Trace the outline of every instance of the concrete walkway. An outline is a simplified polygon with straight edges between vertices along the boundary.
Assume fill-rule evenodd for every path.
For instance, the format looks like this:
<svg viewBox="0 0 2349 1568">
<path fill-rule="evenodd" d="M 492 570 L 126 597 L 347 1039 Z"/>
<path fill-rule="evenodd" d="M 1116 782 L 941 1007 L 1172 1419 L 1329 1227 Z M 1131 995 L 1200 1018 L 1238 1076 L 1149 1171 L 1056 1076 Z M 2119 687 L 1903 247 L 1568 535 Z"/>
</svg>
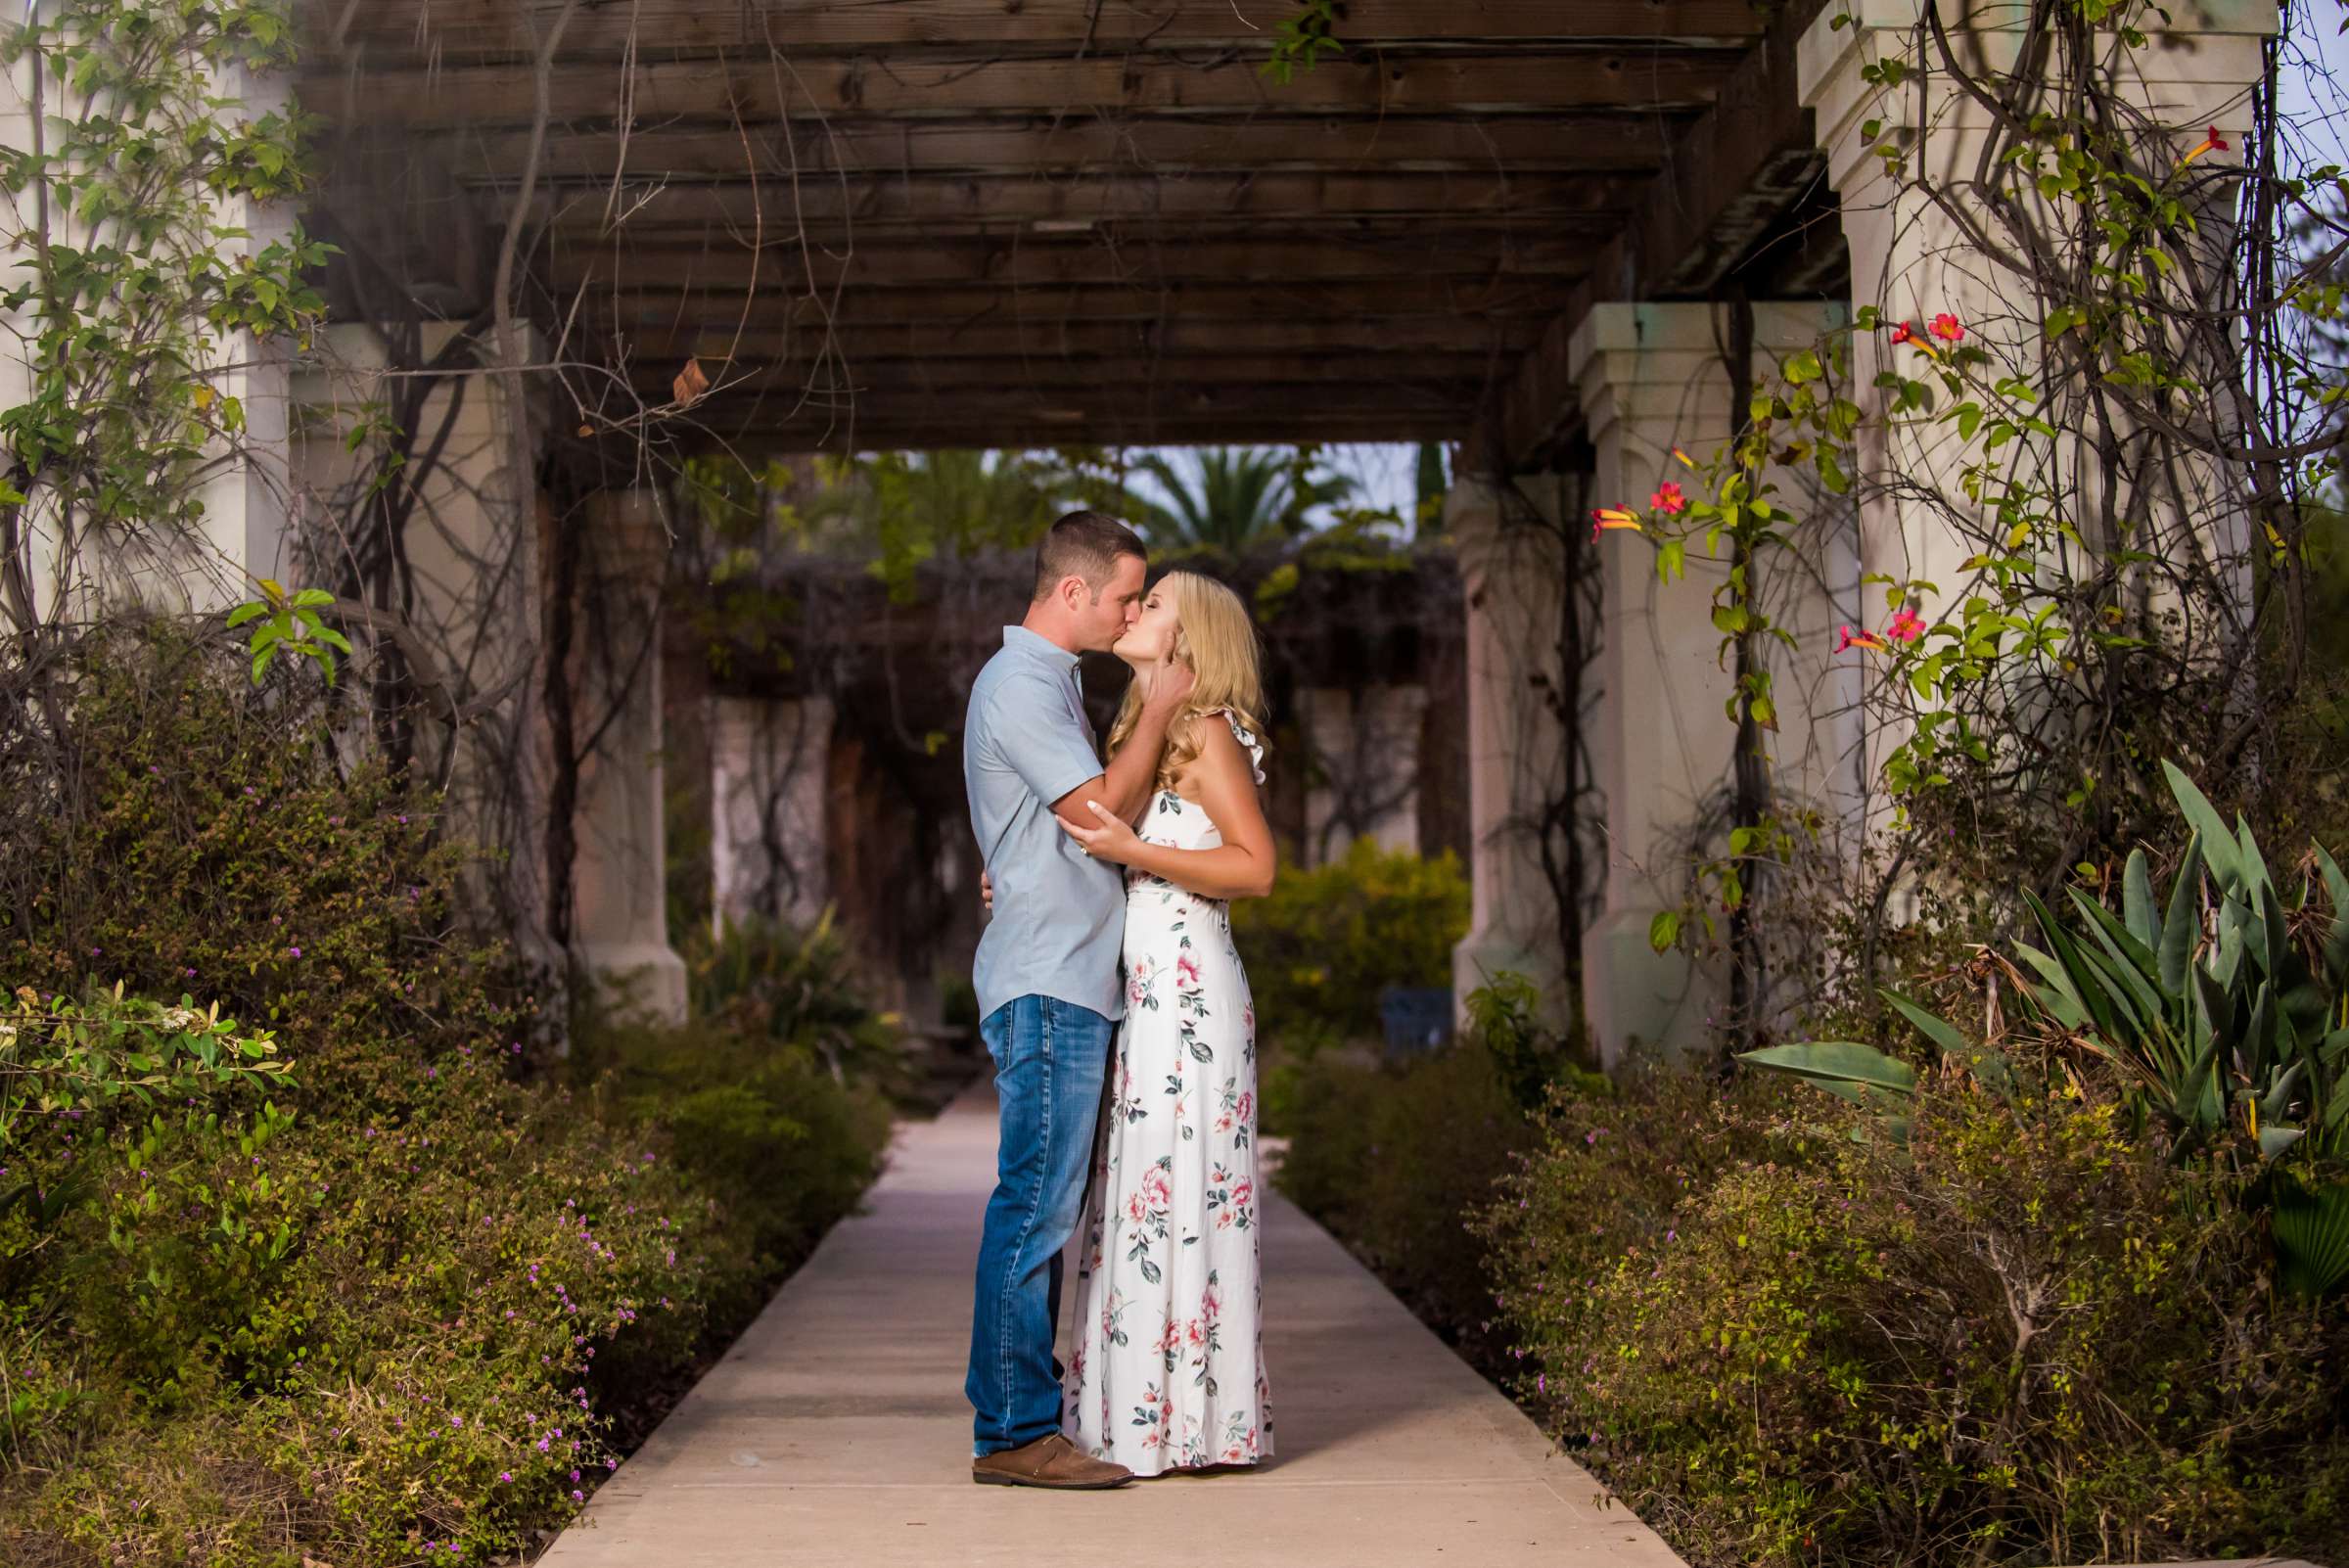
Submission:
<svg viewBox="0 0 2349 1568">
<path fill-rule="evenodd" d="M 1551 1453 L 1536 1427 L 1445 1347 L 1323 1230 L 1277 1196 L 1265 1207 L 1267 1354 L 1280 1453 L 1260 1471 L 1152 1480 L 1108 1494 L 1063 1495 L 974 1486 L 968 1478 L 969 1410 L 962 1398 L 973 1259 L 993 1162 L 993 1100 L 986 1089 L 958 1100 L 936 1123 L 904 1127 L 865 1212 L 842 1223 L 741 1339 L 540 1559 L 543 1568 L 903 1568 L 1104 1564 L 1106 1568 L 1377 1568 L 1454 1563 L 1469 1568 L 1672 1568 L 1680 1559 L 1575 1463 Z"/>
</svg>

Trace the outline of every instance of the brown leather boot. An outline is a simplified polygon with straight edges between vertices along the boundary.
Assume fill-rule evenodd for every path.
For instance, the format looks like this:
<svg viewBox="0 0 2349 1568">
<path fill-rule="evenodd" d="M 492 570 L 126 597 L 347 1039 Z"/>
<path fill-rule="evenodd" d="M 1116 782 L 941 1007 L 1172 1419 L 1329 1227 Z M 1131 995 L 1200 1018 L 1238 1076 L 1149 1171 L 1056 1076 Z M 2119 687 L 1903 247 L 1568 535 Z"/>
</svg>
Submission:
<svg viewBox="0 0 2349 1568">
<path fill-rule="evenodd" d="M 1127 1467 L 1086 1456 L 1061 1434 L 1054 1433 L 1024 1446 L 973 1459 L 973 1479 L 976 1484 L 1031 1487 L 1059 1490 L 1104 1490 L 1122 1487 L 1134 1478 Z"/>
</svg>

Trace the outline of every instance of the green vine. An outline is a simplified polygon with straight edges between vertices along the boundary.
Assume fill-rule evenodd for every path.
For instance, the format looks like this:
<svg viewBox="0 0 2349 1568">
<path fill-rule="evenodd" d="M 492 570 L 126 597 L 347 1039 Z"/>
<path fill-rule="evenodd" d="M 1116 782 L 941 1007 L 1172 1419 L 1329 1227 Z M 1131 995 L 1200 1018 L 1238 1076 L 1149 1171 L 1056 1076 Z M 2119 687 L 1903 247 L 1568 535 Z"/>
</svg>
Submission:
<svg viewBox="0 0 2349 1568">
<path fill-rule="evenodd" d="M 1301 10 L 1276 25 L 1271 54 L 1260 69 L 1263 74 L 1276 84 L 1287 85 L 1299 69 L 1312 70 L 1326 56 L 1344 54 L 1344 44 L 1335 36 L 1335 26 L 1343 12 L 1342 0 L 1304 0 Z"/>
<path fill-rule="evenodd" d="M 1684 576 L 1689 551 L 1735 563 L 1711 597 L 1725 669 L 1739 653 L 1727 714 L 1762 740 L 1777 727 L 1777 695 L 1754 649 L 1796 644 L 1756 593 L 1759 564 L 1774 557 L 1803 573 L 1802 503 L 1781 496 L 1771 475 L 1803 474 L 1837 506 L 1875 497 L 1965 541 L 1956 580 L 1869 573 L 1861 585 L 1883 593 L 1883 620 L 1840 626 L 1833 655 L 1863 662 L 1869 721 L 1895 732 L 1876 780 L 1904 830 L 1917 802 L 1961 778 L 1994 779 L 2058 842 L 2093 843 L 2100 789 L 2148 794 L 2158 704 L 2192 689 L 2212 711 L 2234 700 L 2254 645 L 2214 641 L 2255 566 L 2264 583 L 2304 567 L 2302 497 L 2338 482 L 2337 442 L 2315 435 L 2345 399 L 2339 366 L 2309 352 L 2288 318 L 2336 327 L 2344 294 L 2328 263 L 2286 257 L 2257 328 L 2275 384 L 2303 399 L 2303 415 L 2260 411 L 2275 427 L 2239 434 L 2240 323 L 2214 295 L 2204 225 L 2257 170 L 2200 161 L 2233 150 L 2214 126 L 2163 138 L 2117 130 L 2091 101 L 2078 110 L 2022 112 L 1995 129 L 1995 176 L 1973 198 L 2004 225 L 2013 318 L 1980 324 L 1927 302 L 1921 321 L 1864 306 L 1850 326 L 1786 358 L 1751 401 L 1744 435 L 1659 485 L 1643 507 L 1625 501 L 1592 512 L 1593 536 L 1621 530 L 1648 536 L 1662 581 Z M 1786 863 L 1820 826 L 1799 811 L 1740 824 L 1722 853 L 1695 853 L 1688 902 L 1656 916 L 1649 937 L 1657 949 L 1713 941 L 1715 912 L 1738 909 L 1759 867 Z M 2106 28 L 2127 48 L 2143 48 L 2145 6 L 2115 0 L 2039 0 L 2047 29 Z M 1922 191 L 1915 127 L 1872 119 L 1862 130 L 1889 177 Z M 2349 202 L 2349 178 L 2329 166 L 2270 184 L 2273 201 Z M 2210 540 L 2234 499 L 2216 476 L 2249 468 L 2247 536 L 2234 554 Z M 1917 68 L 1895 56 L 1864 67 L 1864 79 L 1887 93 L 1912 83 Z M 1879 369 L 1866 389 L 1852 386 L 1852 343 L 1875 337 Z M 1864 429 L 1876 452 L 1933 452 L 1922 473 L 1862 454 Z M 2110 715 L 2097 726 L 2031 722 L 2049 712 Z M 1928 21 L 1915 37 L 1921 58 L 1938 60 Z"/>
<path fill-rule="evenodd" d="M 206 474 L 238 458 L 246 412 L 226 383 L 245 338 L 308 343 L 325 305 L 304 278 L 332 253 L 299 230 L 252 249 L 238 209 L 287 200 L 305 190 L 304 116 L 291 109 L 241 115 L 237 77 L 286 70 L 295 58 L 285 0 L 60 0 L 0 34 L 0 62 L 29 76 L 30 145 L 0 148 L 0 182 L 15 199 L 6 241 L 20 260 L 19 280 L 1 294 L 30 384 L 23 400 L 0 412 L 0 599 L 21 632 L 36 629 L 30 532 L 49 532 L 66 562 L 89 539 L 131 530 L 180 537 L 200 524 Z"/>
</svg>

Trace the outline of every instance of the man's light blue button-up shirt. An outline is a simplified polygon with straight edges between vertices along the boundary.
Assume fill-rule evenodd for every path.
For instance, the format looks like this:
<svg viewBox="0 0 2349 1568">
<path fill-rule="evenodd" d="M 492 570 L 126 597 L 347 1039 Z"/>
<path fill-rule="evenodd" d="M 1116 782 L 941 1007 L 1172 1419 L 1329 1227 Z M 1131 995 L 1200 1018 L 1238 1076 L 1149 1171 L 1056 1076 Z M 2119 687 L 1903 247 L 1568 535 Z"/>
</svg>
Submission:
<svg viewBox="0 0 2349 1568">
<path fill-rule="evenodd" d="M 1051 805 L 1103 771 L 1082 701 L 1076 656 L 1022 626 L 1004 629 L 1004 647 L 986 665 L 971 691 L 964 737 L 964 769 L 972 821 L 993 888 L 993 912 L 978 946 L 973 979 L 982 1018 L 1026 993 L 1051 996 L 1119 1020 L 1124 1012 L 1121 961 L 1125 916 L 1124 877 L 1117 867 L 1090 859 L 1058 824 Z"/>
</svg>

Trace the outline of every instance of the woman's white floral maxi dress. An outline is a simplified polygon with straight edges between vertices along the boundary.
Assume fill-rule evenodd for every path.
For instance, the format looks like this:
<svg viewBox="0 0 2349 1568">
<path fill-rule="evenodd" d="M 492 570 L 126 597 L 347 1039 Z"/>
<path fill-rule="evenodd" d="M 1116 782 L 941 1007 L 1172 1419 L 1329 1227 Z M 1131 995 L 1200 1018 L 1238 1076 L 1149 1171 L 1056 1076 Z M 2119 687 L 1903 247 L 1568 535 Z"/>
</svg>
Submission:
<svg viewBox="0 0 2349 1568">
<path fill-rule="evenodd" d="M 1194 896 L 1157 877 L 1129 871 L 1124 960 L 1128 992 L 1081 1238 L 1075 1342 L 1068 1363 L 1063 1427 L 1080 1449 L 1147 1476 L 1177 1467 L 1252 1463 L 1273 1452 L 1262 1350 L 1256 1147 L 1256 1052 L 1251 995 L 1223 901 Z M 1221 835 L 1199 805 L 1162 790 L 1139 827 L 1145 842 L 1188 850 L 1217 848 Z M 1255 762 L 1263 749 L 1238 720 L 1224 715 Z"/>
</svg>

